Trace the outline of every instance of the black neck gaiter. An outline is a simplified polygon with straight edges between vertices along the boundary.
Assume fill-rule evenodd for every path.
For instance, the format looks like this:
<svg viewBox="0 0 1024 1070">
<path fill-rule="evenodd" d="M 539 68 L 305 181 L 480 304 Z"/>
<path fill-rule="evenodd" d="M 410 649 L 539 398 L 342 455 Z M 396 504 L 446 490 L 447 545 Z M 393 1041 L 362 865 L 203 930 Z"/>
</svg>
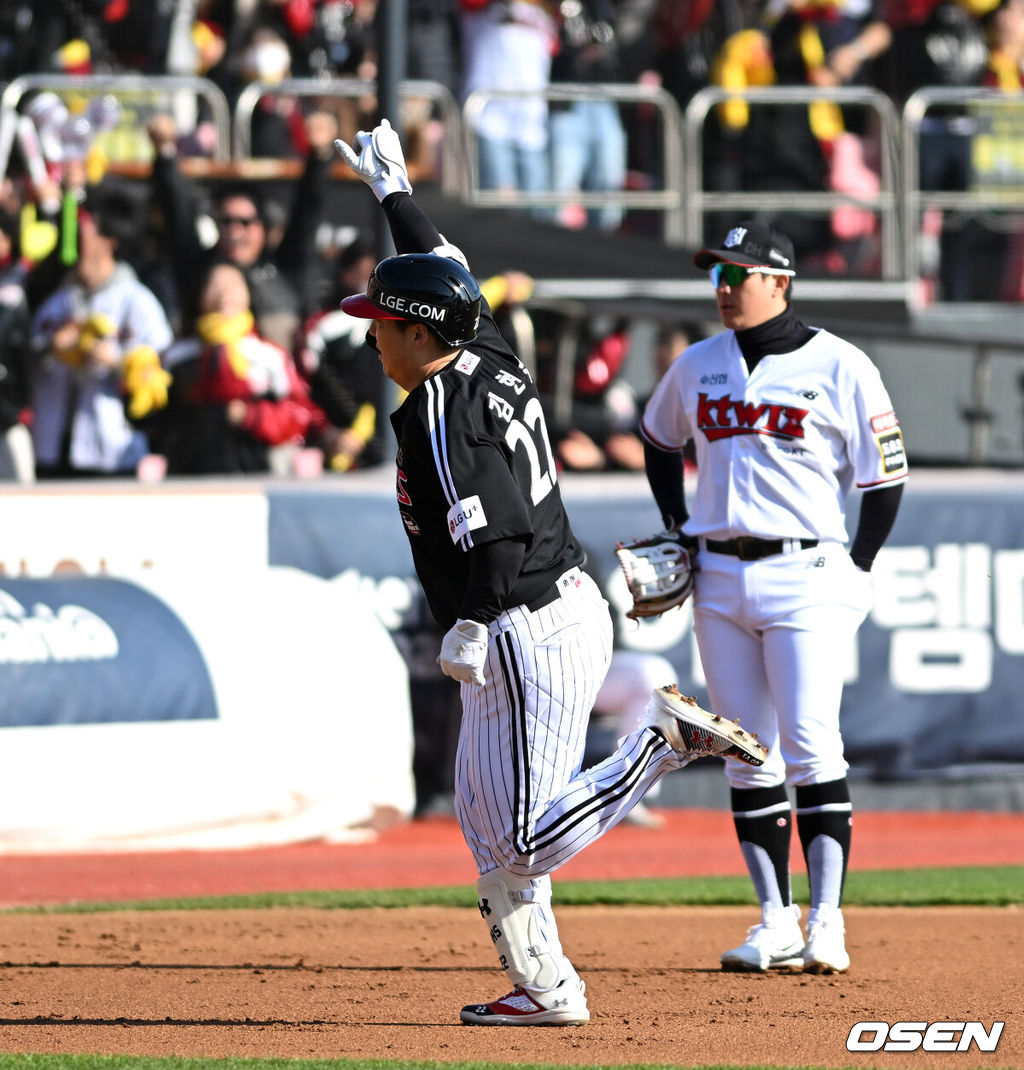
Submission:
<svg viewBox="0 0 1024 1070">
<path fill-rule="evenodd" d="M 789 308 L 777 316 L 752 328 L 735 332 L 736 338 L 748 367 L 748 372 L 752 371 L 761 358 L 769 354 L 782 354 L 794 351 L 807 343 L 816 332 L 802 323 Z"/>
</svg>

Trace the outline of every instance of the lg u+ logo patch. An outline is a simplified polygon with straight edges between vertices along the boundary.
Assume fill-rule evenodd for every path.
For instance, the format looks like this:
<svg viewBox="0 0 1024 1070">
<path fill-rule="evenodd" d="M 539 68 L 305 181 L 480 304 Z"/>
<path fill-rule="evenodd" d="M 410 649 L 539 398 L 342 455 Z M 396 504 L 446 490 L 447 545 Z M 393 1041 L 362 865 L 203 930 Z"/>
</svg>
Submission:
<svg viewBox="0 0 1024 1070">
<path fill-rule="evenodd" d="M 846 1044 L 847 1051 L 869 1051 L 906 1052 L 920 1050 L 935 1052 L 967 1051 L 974 1045 L 980 1051 L 995 1052 L 1005 1023 L 997 1020 L 988 1030 L 982 1022 L 962 1022 L 895 1022 L 891 1024 L 884 1022 L 858 1022 L 851 1029 Z"/>
</svg>

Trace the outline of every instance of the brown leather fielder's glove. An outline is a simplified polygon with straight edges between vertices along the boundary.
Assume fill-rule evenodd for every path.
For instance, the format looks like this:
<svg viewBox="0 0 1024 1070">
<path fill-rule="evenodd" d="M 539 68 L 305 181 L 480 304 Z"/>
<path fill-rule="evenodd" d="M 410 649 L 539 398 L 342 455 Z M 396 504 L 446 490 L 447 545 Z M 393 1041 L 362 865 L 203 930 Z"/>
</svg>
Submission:
<svg viewBox="0 0 1024 1070">
<path fill-rule="evenodd" d="M 695 566 L 691 552 L 683 543 L 683 536 L 678 531 L 666 531 L 654 536 L 627 544 L 618 543 L 616 550 L 634 605 L 626 615 L 629 619 L 657 616 L 671 608 L 681 605 L 693 593 Z"/>
</svg>

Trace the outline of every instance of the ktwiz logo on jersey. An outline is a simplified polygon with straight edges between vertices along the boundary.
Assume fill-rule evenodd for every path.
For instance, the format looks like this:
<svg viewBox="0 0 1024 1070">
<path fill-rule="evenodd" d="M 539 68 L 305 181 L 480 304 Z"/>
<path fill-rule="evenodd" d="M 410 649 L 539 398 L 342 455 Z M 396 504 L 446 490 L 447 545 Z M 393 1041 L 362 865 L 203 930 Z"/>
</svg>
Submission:
<svg viewBox="0 0 1024 1070">
<path fill-rule="evenodd" d="M 789 439 L 805 438 L 803 423 L 810 410 L 795 407 L 787 404 L 769 403 L 752 404 L 742 400 L 734 400 L 728 393 L 718 398 L 710 398 L 705 392 L 698 395 L 697 425 L 709 441 L 746 434 L 757 434 Z"/>
<path fill-rule="evenodd" d="M 451 538 L 456 543 L 474 529 L 486 526 L 487 522 L 486 516 L 479 496 L 475 495 L 457 502 L 452 506 L 447 515 L 447 519 Z"/>
</svg>

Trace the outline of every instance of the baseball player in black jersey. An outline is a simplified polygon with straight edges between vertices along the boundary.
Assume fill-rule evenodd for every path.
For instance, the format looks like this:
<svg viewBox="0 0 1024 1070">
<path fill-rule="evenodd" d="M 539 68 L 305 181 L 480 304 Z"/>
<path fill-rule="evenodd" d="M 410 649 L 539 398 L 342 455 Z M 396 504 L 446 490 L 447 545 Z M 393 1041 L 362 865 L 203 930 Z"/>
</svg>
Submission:
<svg viewBox="0 0 1024 1070">
<path fill-rule="evenodd" d="M 741 729 L 721 723 L 668 688 L 653 694 L 646 723 L 624 737 L 613 755 L 581 773 L 589 714 L 608 667 L 613 643 L 609 609 L 593 581 L 579 568 L 584 558 L 563 506 L 540 401 L 530 374 L 504 341 L 459 251 L 446 242 L 414 202 L 398 136 L 386 121 L 336 149 L 381 201 L 398 254 L 381 261 L 372 274 L 365 293 L 342 301 L 344 311 L 367 319 L 385 374 L 408 394 L 391 418 L 398 444 L 396 492 L 416 570 L 443 636 L 438 662 L 443 672 L 459 682 L 463 709 L 456 769 L 456 814 L 478 868 L 479 908 L 513 990 L 499 1000 L 463 1007 L 460 1019 L 470 1025 L 580 1025 L 590 1020 L 583 982 L 562 949 L 552 911 L 550 874 L 623 817 L 660 775 L 707 754 L 723 754 L 759 765 L 765 750 Z"/>
</svg>

